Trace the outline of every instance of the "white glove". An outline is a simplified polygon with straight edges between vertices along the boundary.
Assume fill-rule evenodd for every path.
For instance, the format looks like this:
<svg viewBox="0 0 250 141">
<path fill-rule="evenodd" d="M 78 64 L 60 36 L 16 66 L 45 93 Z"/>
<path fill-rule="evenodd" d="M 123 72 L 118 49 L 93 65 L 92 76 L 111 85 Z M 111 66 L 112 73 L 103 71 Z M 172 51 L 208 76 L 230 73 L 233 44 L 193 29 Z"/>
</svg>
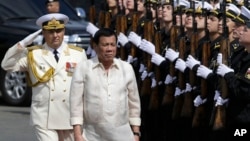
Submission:
<svg viewBox="0 0 250 141">
<path fill-rule="evenodd" d="M 178 87 L 176 87 L 174 95 L 175 97 L 181 95 L 182 93 L 180 88 Z"/>
<path fill-rule="evenodd" d="M 200 65 L 198 68 L 197 72 L 197 76 L 199 76 L 205 79 L 207 79 L 208 75 L 212 73 L 212 70 L 203 65 Z"/>
<path fill-rule="evenodd" d="M 220 92 L 217 90 L 215 90 L 214 101 L 218 101 L 217 100 L 220 95 Z"/>
<path fill-rule="evenodd" d="M 217 58 L 217 64 L 222 64 L 222 54 L 220 53 L 218 53 Z"/>
<path fill-rule="evenodd" d="M 157 65 L 158 67 L 161 63 L 162 62 L 166 59 L 157 53 L 154 54 L 153 54 L 151 58 L 151 62 Z"/>
<path fill-rule="evenodd" d="M 186 68 L 186 66 L 185 61 L 180 58 L 178 58 L 175 65 L 175 68 L 182 72 L 184 72 Z"/>
<path fill-rule="evenodd" d="M 199 64 L 200 66 L 200 61 L 199 61 L 195 59 L 194 59 L 192 55 L 188 55 L 187 61 L 186 62 L 186 66 L 190 69 L 192 70 L 195 65 Z"/>
<path fill-rule="evenodd" d="M 192 88 L 190 84 L 188 83 L 186 83 L 186 87 L 185 92 L 191 92 L 192 90 Z"/>
<path fill-rule="evenodd" d="M 128 55 L 127 61 L 128 63 L 132 63 L 133 61 L 133 57 L 130 55 Z"/>
<path fill-rule="evenodd" d="M 165 79 L 164 83 L 167 85 L 172 83 L 176 78 L 177 77 L 172 77 L 172 76 L 168 74 Z"/>
<path fill-rule="evenodd" d="M 86 51 L 86 54 L 89 55 L 91 54 L 92 50 L 92 49 L 91 45 L 89 45 Z"/>
<path fill-rule="evenodd" d="M 127 45 L 125 44 L 129 42 L 127 37 L 128 36 L 124 35 L 121 31 L 118 36 L 118 42 L 123 46 Z"/>
<path fill-rule="evenodd" d="M 151 84 L 151 88 L 152 88 L 156 87 L 156 83 L 157 85 L 156 80 L 155 78 L 150 79 L 152 80 Z"/>
<path fill-rule="evenodd" d="M 141 63 L 140 65 L 139 72 L 141 73 L 146 69 L 145 65 Z"/>
<path fill-rule="evenodd" d="M 135 33 L 136 32 L 131 31 L 128 36 L 128 40 L 133 43 L 136 47 L 139 47 L 141 43 L 141 39 L 142 40 L 140 36 Z"/>
<path fill-rule="evenodd" d="M 224 77 L 224 75 L 230 72 L 234 72 L 234 70 L 223 64 L 220 64 L 217 70 L 217 74 L 223 77 Z"/>
<path fill-rule="evenodd" d="M 207 98 L 203 99 L 199 96 L 201 95 L 199 95 L 194 99 L 193 103 L 194 101 L 194 106 L 197 107 L 202 104 L 204 104 L 207 100 Z"/>
<path fill-rule="evenodd" d="M 143 39 L 140 45 L 140 49 L 146 52 L 151 55 L 155 54 L 155 46 L 150 42 L 144 39 Z"/>
<path fill-rule="evenodd" d="M 92 52 L 91 53 L 90 58 L 92 58 L 96 56 L 96 53 L 94 49 L 90 51 Z"/>
<path fill-rule="evenodd" d="M 147 71 L 144 70 L 141 76 L 141 80 L 143 81 L 147 76 L 148 75 Z"/>
<path fill-rule="evenodd" d="M 172 62 L 176 60 L 179 56 L 179 52 L 174 51 L 174 50 L 170 48 L 168 49 L 167 50 L 165 54 L 165 57 Z"/>
<path fill-rule="evenodd" d="M 95 25 L 90 22 L 89 22 L 87 26 L 86 27 L 86 31 L 92 35 L 93 38 L 95 34 L 99 29 L 99 28 L 95 26 Z"/>
<path fill-rule="evenodd" d="M 217 99 L 215 106 L 221 106 L 228 102 L 228 98 L 224 99 L 223 99 L 220 95 Z"/>
<path fill-rule="evenodd" d="M 31 34 L 29 34 L 29 35 L 19 42 L 19 44 L 23 47 L 25 47 L 31 44 L 32 44 L 33 40 L 41 33 L 42 29 L 40 29 L 35 32 Z"/>
</svg>

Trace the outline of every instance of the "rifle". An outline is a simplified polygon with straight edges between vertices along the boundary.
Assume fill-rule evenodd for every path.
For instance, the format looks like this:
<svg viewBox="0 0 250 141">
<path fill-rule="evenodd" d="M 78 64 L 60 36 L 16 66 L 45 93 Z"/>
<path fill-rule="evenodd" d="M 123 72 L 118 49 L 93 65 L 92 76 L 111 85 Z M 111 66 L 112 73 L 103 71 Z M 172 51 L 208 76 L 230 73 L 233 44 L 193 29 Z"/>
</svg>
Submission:
<svg viewBox="0 0 250 141">
<path fill-rule="evenodd" d="M 194 17 L 195 17 L 195 3 L 193 0 L 191 3 L 191 8 L 193 8 L 192 17 L 193 17 L 192 21 L 193 27 L 193 32 L 191 36 L 190 43 L 191 41 L 190 55 L 195 56 L 195 52 L 198 46 L 198 38 L 197 27 L 197 23 Z M 184 100 L 182 108 L 181 115 L 183 117 L 191 117 L 193 112 L 193 98 L 192 91 L 188 92 L 187 91 L 184 95 Z M 196 76 L 195 72 L 193 70 L 189 70 L 189 84 L 193 87 L 195 86 Z"/>
<path fill-rule="evenodd" d="M 89 21 L 94 24 L 96 24 L 96 11 L 95 6 L 94 2 L 95 4 L 94 0 L 92 0 L 91 3 L 91 5 L 89 9 Z M 90 42 L 91 47 L 93 47 L 94 46 L 93 37 L 91 37 Z"/>
<path fill-rule="evenodd" d="M 153 89 L 152 87 L 152 93 L 150 98 L 150 102 L 149 109 L 157 109 L 159 105 L 159 87 L 158 83 L 160 82 L 161 75 L 160 68 L 157 66 L 153 64 L 153 68 L 155 76 L 156 81 L 156 85 Z M 155 52 L 159 54 L 160 54 L 161 50 L 162 43 L 161 39 L 162 40 L 160 28 L 160 22 L 158 18 L 158 13 L 156 9 L 156 32 L 154 34 L 154 38 Z"/>
<path fill-rule="evenodd" d="M 179 54 L 179 58 L 183 59 L 183 60 L 185 59 L 185 55 L 186 43 L 184 27 L 182 23 L 182 8 L 179 6 L 177 6 L 177 12 L 179 13 L 180 17 L 180 21 L 181 23 L 179 29 L 180 27 L 180 38 L 178 48 Z M 172 119 L 176 119 L 181 116 L 182 104 L 183 106 L 184 99 L 183 95 L 178 95 L 180 96 L 175 96 L 173 111 L 172 115 Z M 178 85 L 180 89 L 181 90 L 185 90 L 185 74 L 180 71 L 178 71 Z M 178 5 L 178 0 L 177 3 Z"/>
<path fill-rule="evenodd" d="M 147 18 L 144 24 L 144 30 L 143 36 L 144 34 L 144 39 L 151 42 L 153 41 L 154 31 L 154 26 L 152 20 L 152 14 L 150 8 L 151 8 L 150 3 L 151 2 L 147 1 L 146 6 L 147 11 L 146 16 Z M 146 77 L 142 82 L 141 90 L 141 94 L 144 95 L 150 95 L 151 93 L 151 81 L 149 77 Z M 152 72 L 152 69 L 151 56 L 145 52 L 142 53 L 143 60 L 143 64 L 146 66 L 147 72 Z"/>
<path fill-rule="evenodd" d="M 204 22 L 205 24 L 205 29 L 206 35 L 205 33 L 206 40 L 204 42 L 202 46 L 202 63 L 203 65 L 208 67 L 209 63 L 208 61 L 210 56 L 210 47 L 209 32 L 207 28 L 207 20 L 206 9 L 203 9 L 202 11 L 203 15 L 205 18 Z M 204 119 L 206 115 L 205 110 L 204 104 L 202 104 L 195 108 L 195 111 L 192 124 L 193 127 L 198 127 L 203 124 Z M 208 88 L 207 89 L 208 85 L 206 79 L 201 78 L 201 94 L 200 96 L 202 100 L 206 98 L 207 98 Z M 204 0 L 202 1 L 204 4 Z M 204 8 L 204 5 L 203 6 Z"/>
<path fill-rule="evenodd" d="M 101 10 L 99 13 L 98 26 L 100 28 L 104 28 L 102 27 L 106 28 L 109 28 L 111 24 L 111 13 L 109 12 L 107 3 L 105 1 L 105 10 Z"/>
<path fill-rule="evenodd" d="M 89 21 L 94 24 L 96 23 L 96 14 L 95 3 L 94 5 L 95 1 L 93 0 L 91 0 L 91 5 L 89 9 Z"/>
<path fill-rule="evenodd" d="M 125 10 L 123 5 L 122 4 L 122 8 L 118 7 L 119 11 L 117 16 L 116 19 L 116 33 L 119 35 L 120 32 L 124 33 L 126 36 L 127 26 L 127 18 L 125 14 Z M 126 55 L 125 48 L 120 46 L 120 49 L 119 47 L 117 52 L 119 57 L 123 60 L 127 59 L 126 58 Z M 117 1 L 117 6 L 119 6 L 119 4 L 118 0 Z"/>
<path fill-rule="evenodd" d="M 174 100 L 174 95 L 175 89 L 173 85 L 173 83 L 169 84 L 167 84 L 165 88 L 164 95 L 162 103 L 162 105 L 168 104 L 172 104 Z M 176 18 L 173 10 L 172 16 L 173 20 L 173 24 L 170 30 L 170 48 L 174 50 L 176 50 L 176 45 L 175 45 L 177 37 L 177 33 Z M 169 71 L 169 75 L 172 77 L 176 76 L 175 75 L 175 67 L 173 63 L 171 62 L 170 61 Z M 174 1 L 172 1 L 172 7 L 174 7 Z"/>
<path fill-rule="evenodd" d="M 137 6 L 137 2 L 138 1 L 134 0 L 134 11 L 132 15 L 132 26 L 131 24 L 132 28 L 131 31 L 136 32 L 137 30 L 138 22 L 139 16 L 138 18 Z M 131 44 L 131 46 L 130 55 L 134 58 L 136 55 L 136 46 L 133 44 Z"/>
<path fill-rule="evenodd" d="M 229 65 L 228 59 L 230 50 L 229 52 L 228 50 L 229 50 L 228 30 L 228 28 L 226 24 L 226 4 L 225 0 L 223 0 L 223 3 L 221 7 L 222 8 L 223 16 L 223 30 L 225 34 L 223 34 L 223 39 L 221 42 L 220 52 L 222 53 L 222 63 L 226 65 Z M 215 119 L 213 127 L 214 130 L 220 129 L 224 127 L 225 126 L 226 118 L 226 109 L 225 105 L 217 105 L 216 108 L 215 115 Z M 225 78 L 220 78 L 219 81 L 221 85 L 221 96 L 224 100 L 225 99 L 228 97 L 228 87 Z"/>
</svg>

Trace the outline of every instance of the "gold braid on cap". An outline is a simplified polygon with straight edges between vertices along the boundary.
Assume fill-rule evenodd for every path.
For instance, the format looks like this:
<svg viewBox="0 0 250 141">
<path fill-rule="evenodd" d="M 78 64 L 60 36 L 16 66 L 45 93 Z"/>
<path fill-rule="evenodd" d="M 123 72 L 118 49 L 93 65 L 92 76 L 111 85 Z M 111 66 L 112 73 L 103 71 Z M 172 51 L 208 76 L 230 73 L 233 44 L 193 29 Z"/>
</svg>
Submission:
<svg viewBox="0 0 250 141">
<path fill-rule="evenodd" d="M 64 24 L 63 21 L 57 20 L 54 18 L 53 17 L 50 21 L 43 23 L 43 29 L 50 30 L 56 29 L 60 29 L 64 28 Z"/>
<path fill-rule="evenodd" d="M 33 57 L 33 55 L 32 51 L 29 51 L 28 54 L 28 63 L 31 68 L 32 72 L 36 78 L 37 79 L 37 83 L 36 81 L 33 85 L 30 79 L 28 79 L 29 85 L 33 87 L 39 85 L 40 83 L 44 83 L 49 81 L 50 79 L 54 74 L 54 68 L 51 67 L 48 71 L 46 71 L 42 77 L 39 76 L 37 71 L 35 67 L 36 62 L 35 61 Z"/>
</svg>

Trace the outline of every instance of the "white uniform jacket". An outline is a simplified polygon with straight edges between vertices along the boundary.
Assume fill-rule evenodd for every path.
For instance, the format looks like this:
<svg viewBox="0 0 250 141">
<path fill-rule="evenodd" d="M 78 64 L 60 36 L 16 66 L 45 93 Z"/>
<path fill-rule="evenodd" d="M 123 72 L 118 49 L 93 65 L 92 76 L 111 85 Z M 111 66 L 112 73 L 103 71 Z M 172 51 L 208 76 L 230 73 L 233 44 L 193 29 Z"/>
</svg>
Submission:
<svg viewBox="0 0 250 141">
<path fill-rule="evenodd" d="M 114 59 L 114 63 L 107 73 L 104 68 L 102 64 L 98 61 L 97 57 L 95 57 L 79 64 L 76 68 L 72 78 L 70 98 L 71 117 L 71 121 L 72 125 L 78 124 L 83 125 L 84 133 L 88 141 L 134 141 L 134 136 L 130 127 L 132 125 L 140 126 L 141 122 L 140 115 L 141 110 L 140 107 L 140 101 L 135 75 L 132 66 L 128 63 L 118 59 Z"/>
<path fill-rule="evenodd" d="M 1 64 L 3 69 L 10 71 L 28 71 L 30 83 L 36 85 L 32 87 L 32 93 L 31 116 L 31 125 L 37 125 L 44 128 L 53 129 L 71 129 L 73 128 L 70 123 L 69 100 L 70 85 L 72 77 L 72 73 L 75 67 L 78 63 L 87 59 L 85 52 L 83 49 L 76 47 L 70 46 L 65 43 L 61 44 L 62 50 L 59 59 L 58 64 L 56 61 L 52 52 L 48 48 L 47 43 L 39 47 L 35 46 L 28 49 L 21 47 L 17 44 L 10 48 L 7 52 Z"/>
</svg>

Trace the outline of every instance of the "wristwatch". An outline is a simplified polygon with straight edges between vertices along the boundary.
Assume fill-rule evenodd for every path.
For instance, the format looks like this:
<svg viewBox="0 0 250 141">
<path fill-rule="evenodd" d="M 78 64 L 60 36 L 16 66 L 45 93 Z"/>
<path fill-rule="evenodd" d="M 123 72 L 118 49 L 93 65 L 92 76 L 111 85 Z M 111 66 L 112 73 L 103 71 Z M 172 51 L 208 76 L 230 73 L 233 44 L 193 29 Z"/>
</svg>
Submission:
<svg viewBox="0 0 250 141">
<path fill-rule="evenodd" d="M 133 132 L 134 135 L 137 136 L 141 137 L 141 133 L 139 132 Z"/>
</svg>

